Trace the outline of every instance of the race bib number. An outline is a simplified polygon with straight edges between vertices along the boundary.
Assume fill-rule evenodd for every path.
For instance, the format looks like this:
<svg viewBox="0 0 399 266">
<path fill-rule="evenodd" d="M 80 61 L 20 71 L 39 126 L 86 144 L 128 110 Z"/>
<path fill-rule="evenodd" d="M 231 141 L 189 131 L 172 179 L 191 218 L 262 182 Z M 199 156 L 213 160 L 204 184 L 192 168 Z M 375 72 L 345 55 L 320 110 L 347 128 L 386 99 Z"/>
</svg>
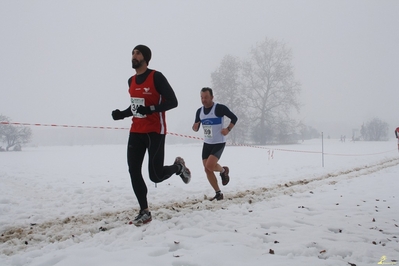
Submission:
<svg viewBox="0 0 399 266">
<path fill-rule="evenodd" d="M 212 130 L 212 126 L 210 125 L 203 125 L 204 134 L 204 138 L 209 139 L 211 139 L 213 136 Z"/>
<path fill-rule="evenodd" d="M 131 97 L 131 109 L 134 117 L 141 118 L 146 117 L 146 115 L 143 115 L 139 113 L 137 113 L 137 110 L 139 106 L 145 106 L 145 99 L 143 98 L 139 98 Z"/>
</svg>

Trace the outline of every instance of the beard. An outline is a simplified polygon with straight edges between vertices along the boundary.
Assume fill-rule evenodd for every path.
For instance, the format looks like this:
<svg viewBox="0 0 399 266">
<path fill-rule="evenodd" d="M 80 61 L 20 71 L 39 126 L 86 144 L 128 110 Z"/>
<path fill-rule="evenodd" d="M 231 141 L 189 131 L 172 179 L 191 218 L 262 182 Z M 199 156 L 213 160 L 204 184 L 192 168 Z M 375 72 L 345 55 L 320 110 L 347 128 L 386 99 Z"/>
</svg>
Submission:
<svg viewBox="0 0 399 266">
<path fill-rule="evenodd" d="M 143 62 L 144 60 L 139 61 L 135 59 L 133 59 L 132 62 L 132 68 L 135 69 L 140 68 L 143 64 Z"/>
</svg>

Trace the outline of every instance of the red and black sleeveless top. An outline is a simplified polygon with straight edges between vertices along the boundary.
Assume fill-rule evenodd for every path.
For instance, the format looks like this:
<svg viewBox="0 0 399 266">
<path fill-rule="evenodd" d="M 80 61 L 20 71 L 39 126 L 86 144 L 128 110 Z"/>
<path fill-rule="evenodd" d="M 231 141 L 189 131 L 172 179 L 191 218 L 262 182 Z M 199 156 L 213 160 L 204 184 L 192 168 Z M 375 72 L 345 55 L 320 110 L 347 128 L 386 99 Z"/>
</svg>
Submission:
<svg viewBox="0 0 399 266">
<path fill-rule="evenodd" d="M 129 89 L 129 93 L 131 98 L 131 107 L 133 115 L 131 129 L 130 127 L 130 132 L 139 133 L 148 133 L 153 132 L 161 134 L 166 134 L 166 127 L 165 112 L 155 112 L 149 115 L 142 115 L 137 112 L 137 108 L 142 105 L 147 107 L 153 105 L 155 106 L 160 104 L 163 100 L 161 95 L 157 91 L 154 84 L 154 75 L 155 71 L 153 70 L 148 76 L 144 82 L 140 84 L 136 84 L 136 75 L 133 76 L 131 82 Z"/>
</svg>

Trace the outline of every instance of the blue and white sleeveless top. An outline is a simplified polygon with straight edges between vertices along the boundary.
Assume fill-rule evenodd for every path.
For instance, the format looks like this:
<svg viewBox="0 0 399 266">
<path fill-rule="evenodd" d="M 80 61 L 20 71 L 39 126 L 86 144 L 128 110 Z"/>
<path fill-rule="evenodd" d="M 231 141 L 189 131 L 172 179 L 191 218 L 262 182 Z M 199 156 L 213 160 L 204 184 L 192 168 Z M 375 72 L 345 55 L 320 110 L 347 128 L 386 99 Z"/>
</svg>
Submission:
<svg viewBox="0 0 399 266">
<path fill-rule="evenodd" d="M 201 123 L 204 131 L 204 142 L 210 144 L 214 144 L 223 143 L 227 142 L 225 137 L 221 132 L 223 127 L 224 117 L 217 117 L 215 114 L 215 110 L 217 103 L 214 103 L 214 104 L 210 112 L 207 114 L 204 113 L 204 105 L 201 109 L 200 116 Z"/>
</svg>

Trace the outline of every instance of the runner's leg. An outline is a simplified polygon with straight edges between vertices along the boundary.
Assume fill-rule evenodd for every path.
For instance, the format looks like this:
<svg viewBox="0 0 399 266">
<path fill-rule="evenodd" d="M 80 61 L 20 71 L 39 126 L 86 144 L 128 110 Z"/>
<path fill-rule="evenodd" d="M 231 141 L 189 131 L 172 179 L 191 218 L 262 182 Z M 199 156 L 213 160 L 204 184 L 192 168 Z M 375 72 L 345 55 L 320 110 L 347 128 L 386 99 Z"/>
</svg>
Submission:
<svg viewBox="0 0 399 266">
<path fill-rule="evenodd" d="M 207 158 L 209 159 L 204 159 L 203 162 L 204 167 L 207 178 L 210 184 L 214 190 L 215 192 L 220 191 L 220 188 L 219 188 L 217 179 L 215 173 L 214 175 L 214 170 L 210 170 L 210 169 L 214 169 L 216 163 L 217 166 L 218 157 L 217 159 L 214 155 L 211 155 Z"/>
<path fill-rule="evenodd" d="M 155 183 L 159 183 L 167 179 L 171 176 L 179 171 L 180 167 L 177 165 L 164 166 L 164 156 L 165 134 L 149 133 L 147 135 L 149 145 L 148 150 L 149 158 L 148 165 L 149 175 L 151 180 Z"/>
<path fill-rule="evenodd" d="M 128 142 L 127 155 L 128 166 L 132 185 L 133 189 L 138 201 L 141 210 L 148 209 L 147 194 L 147 189 L 146 184 L 143 178 L 141 170 L 146 148 L 145 134 L 134 133 L 130 133 Z"/>
</svg>

